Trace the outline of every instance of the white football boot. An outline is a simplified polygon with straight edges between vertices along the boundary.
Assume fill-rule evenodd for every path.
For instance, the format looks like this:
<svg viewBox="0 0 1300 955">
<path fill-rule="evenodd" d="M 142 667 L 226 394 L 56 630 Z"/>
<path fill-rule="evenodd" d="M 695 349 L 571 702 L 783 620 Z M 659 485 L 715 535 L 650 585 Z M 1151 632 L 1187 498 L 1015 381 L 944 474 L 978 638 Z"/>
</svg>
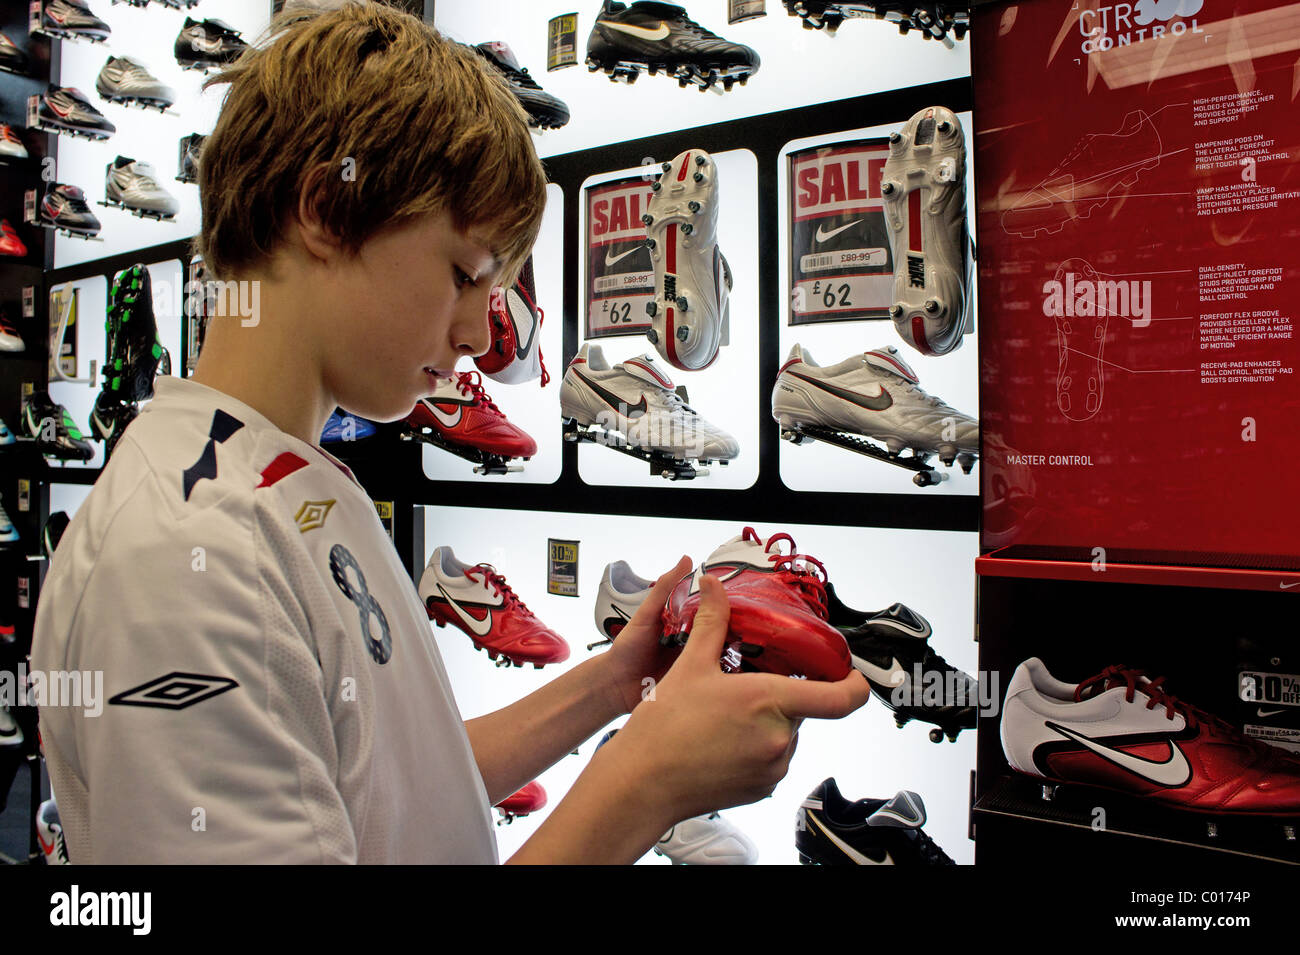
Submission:
<svg viewBox="0 0 1300 955">
<path fill-rule="evenodd" d="M 24 737 L 21 729 L 10 713 L 7 707 L 0 705 L 0 748 L 18 747 L 22 744 Z"/>
<path fill-rule="evenodd" d="M 678 823 L 663 836 L 653 848 L 656 854 L 666 857 L 675 865 L 752 865 L 758 862 L 758 849 L 746 835 L 715 811 L 707 815 L 691 818 Z"/>
<path fill-rule="evenodd" d="M 644 355 L 610 366 L 598 345 L 585 344 L 567 368 L 561 386 L 561 409 L 564 419 L 571 419 L 584 429 L 596 427 L 622 436 L 630 446 L 660 452 L 677 460 L 724 461 L 734 459 L 739 453 L 739 445 L 733 437 L 702 418 L 674 391 L 672 381 L 658 368 L 651 355 Z"/>
<path fill-rule="evenodd" d="M 621 560 L 607 564 L 602 577 L 594 610 L 594 618 L 596 627 L 606 639 L 591 645 L 587 649 L 613 642 L 648 596 L 655 581 L 641 577 L 634 572 L 626 561 Z"/>
<path fill-rule="evenodd" d="M 827 367 L 819 367 L 806 350 L 796 343 L 779 373 L 772 395 L 772 413 L 785 434 L 823 439 L 826 431 L 861 435 L 883 443 L 890 455 L 897 455 L 908 447 L 918 454 L 937 454 L 946 466 L 959 459 L 964 471 L 968 472 L 979 452 L 978 422 L 921 389 L 915 372 L 903 360 L 893 346 L 872 350 Z"/>
<path fill-rule="evenodd" d="M 47 865 L 68 865 L 70 862 L 65 842 L 63 828 L 55 800 L 52 798 L 43 802 L 39 807 L 36 820 L 39 840 Z"/>
<path fill-rule="evenodd" d="M 972 259 L 966 208 L 966 149 L 962 128 L 956 115 L 944 107 L 930 107 L 915 114 L 898 133 L 890 134 L 890 155 L 883 168 L 881 184 L 895 273 L 894 300 L 890 312 L 901 338 L 924 354 L 944 355 L 958 348 L 968 327 L 969 293 L 971 286 Z"/>
<path fill-rule="evenodd" d="M 719 196 L 716 165 L 706 151 L 695 149 L 685 151 L 666 164 L 652 188 L 653 192 L 643 217 L 655 272 L 655 299 L 646 305 L 653 324 L 647 335 L 665 361 L 676 368 L 687 371 L 705 369 L 716 359 L 719 348 L 729 342 L 729 294 L 732 284 L 730 269 L 716 241 Z"/>
<path fill-rule="evenodd" d="M 96 88 L 101 97 L 111 102 L 124 104 L 135 103 L 163 110 L 174 105 L 176 98 L 175 91 L 152 75 L 143 65 L 128 57 L 116 56 L 108 59 L 102 68 L 96 80 Z"/>
<path fill-rule="evenodd" d="M 178 201 L 158 185 L 155 172 L 150 164 L 119 156 L 106 167 L 106 202 L 110 205 L 118 205 L 130 211 L 156 218 L 171 219 L 178 213 L 180 207 Z"/>
</svg>

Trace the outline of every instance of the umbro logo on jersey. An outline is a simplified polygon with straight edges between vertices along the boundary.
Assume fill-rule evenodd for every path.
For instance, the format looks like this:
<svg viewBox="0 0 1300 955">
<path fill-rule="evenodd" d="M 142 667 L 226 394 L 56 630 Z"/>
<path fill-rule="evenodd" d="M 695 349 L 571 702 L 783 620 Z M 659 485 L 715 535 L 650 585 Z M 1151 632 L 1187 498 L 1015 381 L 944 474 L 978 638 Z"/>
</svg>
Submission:
<svg viewBox="0 0 1300 955">
<path fill-rule="evenodd" d="M 849 223 L 829 231 L 825 231 L 823 226 L 819 225 L 815 238 L 817 243 L 823 243 L 853 226 L 862 221 L 860 218 Z"/>
<path fill-rule="evenodd" d="M 653 41 L 665 40 L 670 34 L 670 28 L 666 23 L 661 21 L 656 28 L 641 27 L 613 22 L 602 21 L 602 25 L 608 29 L 612 29 L 638 38 Z"/>
<path fill-rule="evenodd" d="M 602 387 L 574 369 L 574 375 L 585 384 L 602 400 L 620 414 L 629 419 L 634 419 L 645 415 L 648 409 L 648 404 L 644 393 L 636 404 L 629 404 L 626 400 Z"/>
<path fill-rule="evenodd" d="M 1176 787 L 1184 785 L 1192 779 L 1192 771 L 1187 758 L 1172 738 L 1167 737 L 1162 740 L 1152 740 L 1144 734 L 1134 742 L 1165 742 L 1169 750 L 1168 758 L 1161 760 L 1150 760 L 1092 739 L 1066 727 L 1047 720 L 1046 727 L 1077 743 L 1106 760 L 1148 781 L 1167 787 Z M 1122 737 L 1110 737 L 1111 742 L 1125 743 Z"/>
<path fill-rule="evenodd" d="M 177 671 L 173 671 L 165 675 L 118 694 L 109 700 L 110 705 L 123 705 L 162 708 L 176 710 L 186 708 L 240 686 L 234 679 Z"/>
<path fill-rule="evenodd" d="M 304 501 L 295 515 L 295 520 L 302 534 L 323 527 L 332 508 L 336 502 L 336 498 L 323 501 Z"/>
<path fill-rule="evenodd" d="M 888 409 L 893 403 L 892 396 L 882 385 L 879 395 L 873 396 L 864 395 L 832 385 L 798 373 L 794 371 L 787 371 L 788 374 L 835 396 L 868 410 L 881 411 Z"/>
<path fill-rule="evenodd" d="M 443 599 L 466 627 L 480 637 L 487 636 L 492 628 L 492 615 L 491 608 L 481 605 L 459 604 L 440 583 L 436 583 L 437 588 Z M 485 616 L 480 619 L 471 614 L 466 608 L 471 606 L 483 610 Z"/>
<path fill-rule="evenodd" d="M 635 253 L 644 247 L 638 245 L 615 256 L 611 252 L 607 252 L 605 259 L 606 266 L 612 266 L 624 258 Z"/>
</svg>

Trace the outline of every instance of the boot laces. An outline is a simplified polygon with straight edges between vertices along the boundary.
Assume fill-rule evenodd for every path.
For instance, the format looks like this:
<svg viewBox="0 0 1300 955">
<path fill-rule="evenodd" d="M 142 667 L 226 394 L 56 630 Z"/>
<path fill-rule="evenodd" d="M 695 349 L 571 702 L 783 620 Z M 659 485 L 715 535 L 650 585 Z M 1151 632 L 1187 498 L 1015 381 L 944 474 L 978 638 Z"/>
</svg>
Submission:
<svg viewBox="0 0 1300 955">
<path fill-rule="evenodd" d="M 504 576 L 495 570 L 495 566 L 485 563 L 480 563 L 464 570 L 465 576 L 470 579 L 480 581 L 492 589 L 494 596 L 500 596 L 506 606 L 516 608 L 531 616 L 531 612 L 523 602 L 506 582 Z"/>
<path fill-rule="evenodd" d="M 458 387 L 462 394 L 470 396 L 474 406 L 484 408 L 504 417 L 504 415 L 483 389 L 481 375 L 476 371 L 460 372 L 456 373 Z"/>
<path fill-rule="evenodd" d="M 1183 714 L 1189 728 L 1195 729 L 1200 723 L 1215 727 L 1234 735 L 1238 735 L 1234 727 L 1223 720 L 1177 698 L 1162 688 L 1166 678 L 1162 676 L 1150 681 L 1142 670 L 1120 664 L 1110 667 L 1077 685 L 1075 692 L 1075 702 L 1081 701 L 1086 691 L 1093 687 L 1098 687 L 1097 693 L 1126 685 L 1125 700 L 1130 703 L 1134 702 L 1136 693 L 1140 692 L 1149 697 L 1145 707 L 1149 710 L 1164 705 L 1167 719 L 1172 721 L 1177 714 Z"/>
<path fill-rule="evenodd" d="M 828 577 L 823 564 L 815 558 L 797 553 L 797 547 L 790 534 L 782 532 L 771 536 L 765 544 L 754 528 L 746 526 L 743 531 L 742 540 L 762 545 L 768 560 L 773 563 L 778 580 L 799 590 L 804 598 L 823 620 L 828 619 L 829 611 L 826 584 Z M 782 553 L 780 546 L 781 542 L 789 542 L 790 553 Z"/>
</svg>

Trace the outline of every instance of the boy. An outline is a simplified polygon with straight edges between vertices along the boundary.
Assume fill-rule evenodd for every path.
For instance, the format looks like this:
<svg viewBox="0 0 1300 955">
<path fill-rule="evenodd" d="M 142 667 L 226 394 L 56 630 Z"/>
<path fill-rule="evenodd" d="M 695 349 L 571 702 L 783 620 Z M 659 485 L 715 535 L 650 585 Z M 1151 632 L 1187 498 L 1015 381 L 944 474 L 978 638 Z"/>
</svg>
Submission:
<svg viewBox="0 0 1300 955">
<path fill-rule="evenodd" d="M 657 641 L 659 612 L 670 588 L 690 567 L 684 559 L 663 578 L 613 647 L 505 710 L 462 722 L 421 603 L 364 493 L 344 467 L 315 445 L 334 406 L 381 421 L 400 417 L 461 359 L 487 351 L 489 289 L 510 281 L 536 239 L 545 183 L 520 106 L 475 56 L 409 16 L 375 4 L 349 4 L 336 11 L 280 22 L 273 42 L 251 51 L 220 77 L 231 89 L 201 162 L 202 255 L 219 280 L 258 283 L 260 311 L 253 319 L 215 318 L 192 380 L 159 379 L 156 398 L 125 433 L 108 467 L 65 534 L 42 593 L 32 660 L 38 670 L 103 670 L 109 703 L 98 718 L 61 706 L 41 710 L 43 740 L 72 862 L 496 862 L 490 809 L 618 715 L 636 710 L 512 862 L 632 862 L 679 819 L 766 796 L 786 772 L 801 717 L 841 717 L 866 701 L 868 685 L 855 673 L 836 685 L 719 671 L 728 611 L 720 583 L 705 576 L 702 607 L 690 640 L 672 668 Z M 655 702 L 638 705 L 644 676 L 660 677 Z"/>
</svg>

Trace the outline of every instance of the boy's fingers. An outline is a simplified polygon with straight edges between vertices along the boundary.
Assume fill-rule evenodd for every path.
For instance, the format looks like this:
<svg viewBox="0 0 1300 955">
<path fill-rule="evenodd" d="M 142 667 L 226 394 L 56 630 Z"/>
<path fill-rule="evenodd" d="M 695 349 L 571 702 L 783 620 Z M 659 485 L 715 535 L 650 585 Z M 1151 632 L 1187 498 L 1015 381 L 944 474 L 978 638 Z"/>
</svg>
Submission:
<svg viewBox="0 0 1300 955">
<path fill-rule="evenodd" d="M 650 590 L 646 598 L 631 619 L 639 624 L 644 619 L 658 617 L 673 587 L 691 568 L 691 559 L 683 555 L 672 569 L 658 578 Z"/>
<path fill-rule="evenodd" d="M 692 661 L 692 665 L 698 662 L 704 662 L 716 669 L 726 643 L 730 610 L 722 584 L 715 577 L 701 573 L 699 580 L 700 601 L 687 642 L 680 657 Z"/>
<path fill-rule="evenodd" d="M 790 718 L 800 718 L 839 719 L 851 713 L 866 703 L 870 694 L 869 684 L 858 671 L 852 670 L 845 678 L 837 682 L 792 679 L 778 677 L 775 685 L 776 699 L 783 713 Z"/>
</svg>

